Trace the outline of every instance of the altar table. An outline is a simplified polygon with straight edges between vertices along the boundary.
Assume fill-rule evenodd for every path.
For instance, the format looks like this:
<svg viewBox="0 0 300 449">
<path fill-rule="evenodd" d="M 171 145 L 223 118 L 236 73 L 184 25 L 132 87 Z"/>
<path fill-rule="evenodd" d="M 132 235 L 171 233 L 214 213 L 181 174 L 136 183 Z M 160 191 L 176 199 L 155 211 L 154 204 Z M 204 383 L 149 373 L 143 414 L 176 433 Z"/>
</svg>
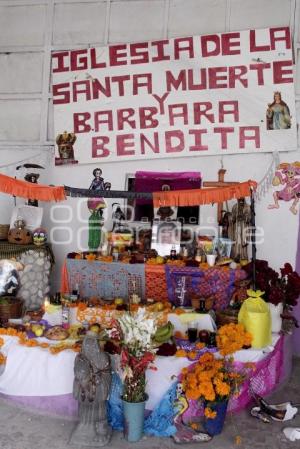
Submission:
<svg viewBox="0 0 300 449">
<path fill-rule="evenodd" d="M 5 341 L 2 351 L 7 357 L 6 367 L 0 378 L 0 393 L 2 397 L 11 399 L 19 403 L 45 411 L 64 416 L 74 417 L 77 413 L 77 403 L 72 396 L 73 381 L 74 377 L 73 370 L 76 353 L 70 350 L 66 350 L 55 355 L 51 354 L 48 350 L 38 347 L 28 347 L 20 346 L 16 337 L 2 336 Z M 273 334 L 272 344 L 261 350 L 251 349 L 238 351 L 234 355 L 235 361 L 260 363 L 268 358 L 268 371 L 262 371 L 260 380 L 259 373 L 255 381 L 257 394 L 268 394 L 280 382 L 284 380 L 289 376 L 291 368 L 291 355 L 289 338 Z M 191 363 L 187 358 L 169 357 L 158 356 L 155 361 L 156 371 L 147 370 L 147 389 L 149 396 L 146 406 L 147 410 L 153 410 L 173 383 L 183 367 L 187 366 Z M 264 384 L 263 379 L 266 375 L 273 378 L 272 383 Z M 234 404 L 234 409 L 238 409 L 238 404 Z"/>
</svg>

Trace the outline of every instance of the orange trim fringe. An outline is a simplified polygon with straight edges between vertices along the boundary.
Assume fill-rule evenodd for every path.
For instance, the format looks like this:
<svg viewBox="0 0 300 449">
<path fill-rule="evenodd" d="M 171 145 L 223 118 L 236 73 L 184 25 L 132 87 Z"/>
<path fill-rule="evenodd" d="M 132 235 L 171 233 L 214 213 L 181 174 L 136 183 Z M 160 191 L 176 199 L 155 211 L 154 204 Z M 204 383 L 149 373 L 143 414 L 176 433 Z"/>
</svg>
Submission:
<svg viewBox="0 0 300 449">
<path fill-rule="evenodd" d="M 32 183 L 25 181 L 16 179 L 0 173 L 0 190 L 1 192 L 19 197 L 34 199 L 44 201 L 62 201 L 66 199 L 65 191 L 63 186 L 56 186 L 52 187 L 50 186 Z"/>
<path fill-rule="evenodd" d="M 153 201 L 154 207 L 169 206 L 192 206 L 224 202 L 233 198 L 238 199 L 244 197 L 250 196 L 252 189 L 256 190 L 257 184 L 255 181 L 249 180 L 249 181 L 225 187 L 210 188 L 186 190 L 153 192 Z"/>
</svg>

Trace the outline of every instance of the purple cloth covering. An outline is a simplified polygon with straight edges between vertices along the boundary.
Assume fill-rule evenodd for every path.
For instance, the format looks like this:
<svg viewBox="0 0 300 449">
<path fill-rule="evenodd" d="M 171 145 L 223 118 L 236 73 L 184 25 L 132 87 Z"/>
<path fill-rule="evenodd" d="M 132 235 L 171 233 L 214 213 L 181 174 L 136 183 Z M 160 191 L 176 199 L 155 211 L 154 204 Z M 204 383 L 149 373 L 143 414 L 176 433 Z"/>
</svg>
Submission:
<svg viewBox="0 0 300 449">
<path fill-rule="evenodd" d="M 293 334 L 293 351 L 295 355 L 300 356 L 300 328 L 295 328 Z M 296 270 L 299 275 L 300 273 L 300 213 L 298 214 L 299 218 L 298 239 L 297 245 L 296 266 Z M 300 299 L 298 299 L 298 304 L 294 308 L 294 315 L 300 325 Z"/>
<path fill-rule="evenodd" d="M 198 189 L 201 187 L 201 176 L 200 172 L 159 172 L 137 171 L 135 174 L 135 192 L 152 192 L 161 191 L 164 184 L 168 184 L 171 190 Z M 151 204 L 153 200 L 137 199 L 135 203 L 139 205 L 146 204 Z"/>
<path fill-rule="evenodd" d="M 58 416 L 62 416 L 68 418 L 76 418 L 78 413 L 78 402 L 74 399 L 72 394 L 68 394 L 55 396 L 47 396 L 43 397 L 35 396 L 15 396 L 0 394 L 0 398 L 21 406 L 25 408 L 40 412 L 44 414 Z"/>
</svg>

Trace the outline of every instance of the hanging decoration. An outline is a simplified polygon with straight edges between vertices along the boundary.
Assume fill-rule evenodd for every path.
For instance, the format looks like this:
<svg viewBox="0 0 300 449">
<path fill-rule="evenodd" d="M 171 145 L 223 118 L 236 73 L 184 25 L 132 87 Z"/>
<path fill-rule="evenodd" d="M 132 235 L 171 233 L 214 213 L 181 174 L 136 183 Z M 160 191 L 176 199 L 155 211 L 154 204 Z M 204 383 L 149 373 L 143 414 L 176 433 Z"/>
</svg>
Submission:
<svg viewBox="0 0 300 449">
<path fill-rule="evenodd" d="M 251 180 L 227 187 L 223 188 L 209 189 L 200 189 L 164 192 L 140 192 L 118 191 L 110 191 L 111 185 L 109 182 L 104 183 L 104 190 L 98 189 L 92 189 L 91 186 L 96 186 L 95 179 L 92 183 L 89 189 L 74 188 L 67 186 L 51 186 L 34 184 L 24 181 L 18 180 L 0 173 L 0 192 L 9 194 L 25 198 L 34 198 L 43 201 L 62 201 L 66 199 L 66 196 L 98 199 L 102 198 L 144 198 L 153 199 L 157 208 L 162 204 L 169 205 L 178 205 L 183 206 L 216 203 L 220 201 L 226 201 L 235 198 L 247 197 L 251 195 L 252 190 L 256 189 L 257 183 Z M 103 200 L 99 203 L 103 205 Z"/>
<path fill-rule="evenodd" d="M 260 201 L 267 193 L 271 187 L 274 175 L 276 169 L 280 163 L 279 154 L 278 152 L 273 152 L 272 155 L 272 161 L 265 174 L 261 180 L 262 181 L 258 182 L 257 188 L 255 192 L 255 199 L 256 201 Z"/>
<path fill-rule="evenodd" d="M 58 147 L 59 157 L 55 157 L 55 165 L 77 164 L 79 160 L 75 160 L 74 154 L 74 150 L 73 146 L 77 138 L 75 134 L 64 131 L 64 132 L 57 135 L 56 139 L 56 143 Z"/>
<path fill-rule="evenodd" d="M 269 205 L 267 209 L 279 209 L 279 200 L 288 201 L 293 201 L 290 210 L 295 216 L 298 212 L 297 207 L 300 197 L 300 162 L 297 161 L 292 163 L 282 163 L 278 166 L 272 181 L 272 185 L 275 187 L 284 186 L 280 190 L 276 190 L 273 194 L 274 203 Z"/>
<path fill-rule="evenodd" d="M 63 186 L 54 186 L 54 187 L 45 185 L 37 184 L 13 178 L 0 173 L 0 191 L 7 194 L 14 195 L 18 197 L 35 199 L 43 201 L 61 201 L 66 199 L 65 191 Z"/>
</svg>

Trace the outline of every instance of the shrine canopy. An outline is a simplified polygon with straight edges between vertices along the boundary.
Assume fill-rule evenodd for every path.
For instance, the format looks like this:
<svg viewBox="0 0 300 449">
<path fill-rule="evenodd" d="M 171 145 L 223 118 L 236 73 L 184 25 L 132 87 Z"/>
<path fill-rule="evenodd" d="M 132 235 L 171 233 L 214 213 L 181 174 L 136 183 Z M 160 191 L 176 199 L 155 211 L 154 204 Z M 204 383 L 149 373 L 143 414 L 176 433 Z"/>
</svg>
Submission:
<svg viewBox="0 0 300 449">
<path fill-rule="evenodd" d="M 249 181 L 223 187 L 211 188 L 206 188 L 191 190 L 169 191 L 153 192 L 153 203 L 154 207 L 167 206 L 192 206 L 218 203 L 227 201 L 231 199 L 237 199 L 249 196 L 251 196 L 251 192 L 256 189 L 257 183 L 251 179 Z"/>
</svg>

